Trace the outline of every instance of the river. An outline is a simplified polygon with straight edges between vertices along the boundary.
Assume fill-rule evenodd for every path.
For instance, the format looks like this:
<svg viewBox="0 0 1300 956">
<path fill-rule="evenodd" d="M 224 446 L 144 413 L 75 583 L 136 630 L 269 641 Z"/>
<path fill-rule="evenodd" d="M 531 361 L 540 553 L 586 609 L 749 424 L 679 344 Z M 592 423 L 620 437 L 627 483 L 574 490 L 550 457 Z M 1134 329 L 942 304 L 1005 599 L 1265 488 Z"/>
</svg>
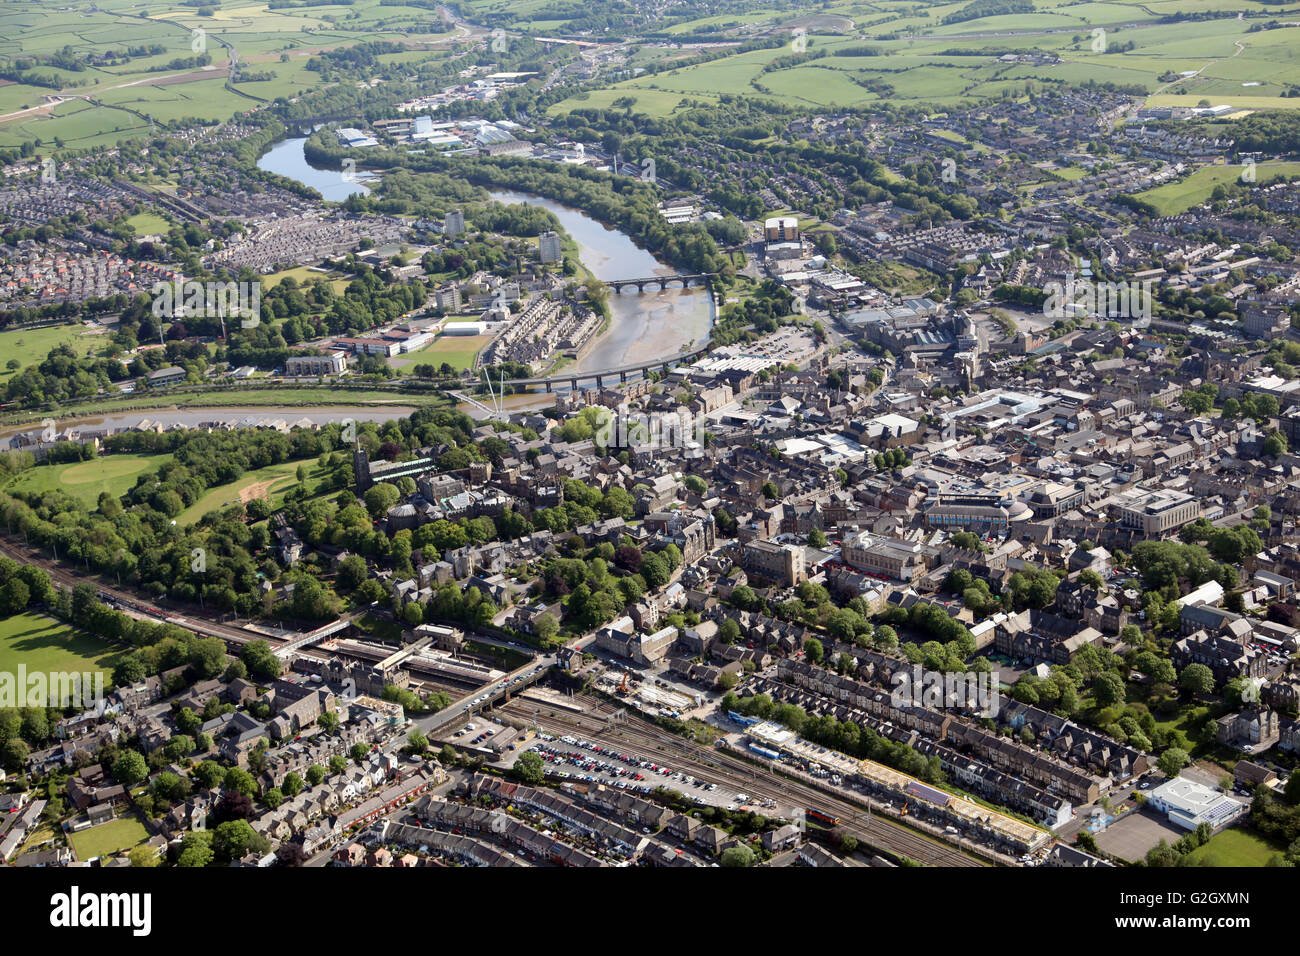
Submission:
<svg viewBox="0 0 1300 956">
<path fill-rule="evenodd" d="M 713 298 L 706 288 L 636 291 L 635 287 L 618 294 L 610 291 L 611 326 L 579 361 L 564 370 L 589 371 L 647 362 L 675 354 L 707 340 L 713 319 Z M 525 203 L 542 207 L 553 213 L 578 246 L 581 263 L 601 281 L 673 274 L 674 270 L 637 245 L 627 234 L 605 225 L 580 211 L 542 197 L 510 191 L 491 191 L 492 198 L 506 204 Z"/>
<path fill-rule="evenodd" d="M 311 165 L 304 154 L 305 137 L 285 138 L 273 145 L 257 162 L 258 168 L 296 180 L 316 189 L 328 201 L 341 202 L 355 194 L 367 195 L 372 190 L 364 183 L 368 177 L 359 174 L 352 180 L 344 179 L 342 170 L 321 168 Z"/>
<path fill-rule="evenodd" d="M 703 288 L 637 291 L 633 288 L 609 297 L 611 319 L 609 326 L 582 358 L 563 371 L 589 371 L 655 361 L 706 341 L 715 315 L 712 295 Z M 626 234 L 603 224 L 583 212 L 545 198 L 517 192 L 493 191 L 491 197 L 506 204 L 527 203 L 549 209 L 577 244 L 581 262 L 597 279 L 610 280 L 672 274 L 674 270 L 640 247 Z M 278 142 L 259 159 L 257 167 L 297 180 L 318 190 L 326 200 L 340 201 L 355 193 L 371 192 L 362 181 L 344 182 L 338 170 L 321 169 L 309 164 L 304 154 L 305 137 L 291 137 Z"/>
</svg>

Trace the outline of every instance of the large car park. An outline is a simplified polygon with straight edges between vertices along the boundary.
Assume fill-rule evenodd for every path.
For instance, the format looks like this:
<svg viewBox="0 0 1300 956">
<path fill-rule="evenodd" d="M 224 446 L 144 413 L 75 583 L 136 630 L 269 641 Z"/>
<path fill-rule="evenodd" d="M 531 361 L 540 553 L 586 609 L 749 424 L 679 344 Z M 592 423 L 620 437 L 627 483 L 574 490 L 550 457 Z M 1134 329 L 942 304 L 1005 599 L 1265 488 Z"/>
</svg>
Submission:
<svg viewBox="0 0 1300 956">
<path fill-rule="evenodd" d="M 648 793 L 659 788 L 675 790 L 695 800 L 719 806 L 735 806 L 735 794 L 711 782 L 697 779 L 688 773 L 645 757 L 572 736 L 554 738 L 544 735 L 530 748 L 544 759 L 547 776 L 563 780 L 605 785 L 632 792 Z"/>
</svg>

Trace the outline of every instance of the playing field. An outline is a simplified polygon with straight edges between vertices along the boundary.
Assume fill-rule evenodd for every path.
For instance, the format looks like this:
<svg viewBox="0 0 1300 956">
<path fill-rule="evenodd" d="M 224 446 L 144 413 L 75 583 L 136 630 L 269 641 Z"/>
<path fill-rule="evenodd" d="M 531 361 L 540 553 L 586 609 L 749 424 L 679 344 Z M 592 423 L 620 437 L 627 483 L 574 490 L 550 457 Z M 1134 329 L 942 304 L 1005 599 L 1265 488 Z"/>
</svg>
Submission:
<svg viewBox="0 0 1300 956">
<path fill-rule="evenodd" d="M 431 364 L 438 366 L 445 362 L 458 370 L 470 368 L 479 352 L 492 341 L 493 335 L 468 336 L 439 334 L 433 341 L 416 351 L 396 357 L 391 363 L 395 368 L 417 364 Z"/>
<path fill-rule="evenodd" d="M 121 497 L 134 485 L 139 475 L 151 470 L 171 458 L 167 454 L 147 456 L 123 454 L 104 456 L 87 461 L 53 465 L 40 465 L 21 473 L 7 483 L 4 491 L 36 493 L 57 490 L 71 495 L 90 508 L 96 507 L 99 495 L 104 491 L 115 497 Z"/>
<path fill-rule="evenodd" d="M 122 653 L 97 637 L 77 630 L 51 618 L 33 613 L 25 613 L 0 620 L 0 672 L 15 673 L 19 664 L 24 664 L 28 673 L 83 673 L 101 671 L 104 675 L 104 692 L 111 688 L 111 673 Z"/>
<path fill-rule="evenodd" d="M 127 218 L 126 222 L 134 229 L 137 236 L 160 234 L 165 235 L 171 224 L 163 217 L 154 213 L 140 213 Z"/>
<path fill-rule="evenodd" d="M 105 334 L 88 334 L 86 326 L 80 323 L 33 328 L 17 328 L 0 331 L 0 383 L 2 383 L 27 366 L 42 362 L 51 350 L 62 344 L 70 344 L 78 354 L 89 354 L 96 349 L 109 343 Z M 10 361 L 19 363 L 13 368 L 9 368 Z"/>
<path fill-rule="evenodd" d="M 69 834 L 68 838 L 79 860 L 85 861 L 94 858 L 129 850 L 147 840 L 149 836 L 148 832 L 132 811 L 130 814 L 76 833 Z"/>
</svg>

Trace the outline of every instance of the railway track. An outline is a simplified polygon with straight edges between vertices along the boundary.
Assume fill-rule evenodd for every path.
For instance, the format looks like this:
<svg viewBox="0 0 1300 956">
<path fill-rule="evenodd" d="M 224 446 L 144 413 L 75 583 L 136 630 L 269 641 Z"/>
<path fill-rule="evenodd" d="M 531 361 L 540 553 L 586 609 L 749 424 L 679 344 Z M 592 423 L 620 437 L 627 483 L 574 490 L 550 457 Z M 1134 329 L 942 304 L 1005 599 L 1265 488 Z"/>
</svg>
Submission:
<svg viewBox="0 0 1300 956">
<path fill-rule="evenodd" d="M 838 815 L 842 825 L 868 844 L 908 857 L 926 865 L 965 867 L 988 866 L 987 862 L 967 855 L 941 841 L 919 833 L 881 816 L 864 811 L 859 805 L 803 783 L 760 772 L 753 764 L 731 755 L 693 743 L 619 710 L 600 700 L 582 695 L 573 698 L 592 707 L 586 715 L 557 710 L 543 703 L 516 698 L 499 707 L 505 714 L 565 733 L 576 732 L 597 741 L 615 743 L 649 757 L 661 752 L 670 756 L 674 769 L 686 770 L 695 778 L 798 807 L 818 806 Z M 618 712 L 626 716 L 613 723 L 610 718 Z"/>
</svg>

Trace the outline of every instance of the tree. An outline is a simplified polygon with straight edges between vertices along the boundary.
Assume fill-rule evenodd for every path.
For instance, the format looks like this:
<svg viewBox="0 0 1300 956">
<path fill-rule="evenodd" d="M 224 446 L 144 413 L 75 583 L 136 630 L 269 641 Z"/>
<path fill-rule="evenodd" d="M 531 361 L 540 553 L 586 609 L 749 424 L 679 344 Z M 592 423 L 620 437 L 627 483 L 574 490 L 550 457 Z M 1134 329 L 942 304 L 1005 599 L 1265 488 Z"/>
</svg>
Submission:
<svg viewBox="0 0 1300 956">
<path fill-rule="evenodd" d="M 177 714 L 176 719 L 176 724 L 181 733 L 188 735 L 192 735 L 196 733 L 204 721 L 188 707 L 182 707 Z"/>
<path fill-rule="evenodd" d="M 1162 773 L 1170 779 L 1177 777 L 1180 772 L 1189 762 L 1190 756 L 1186 750 L 1178 747 L 1169 747 L 1158 759 L 1157 764 Z"/>
<path fill-rule="evenodd" d="M 356 589 L 367 577 L 367 567 L 365 559 L 361 556 L 356 554 L 350 554 L 339 563 L 336 579 L 336 587 L 344 591 L 350 591 Z"/>
<path fill-rule="evenodd" d="M 226 862 L 232 862 L 241 859 L 250 853 L 266 853 L 269 849 L 269 842 L 254 830 L 247 820 L 231 820 L 217 826 L 213 833 L 212 848 L 217 858 Z"/>
<path fill-rule="evenodd" d="M 128 857 L 132 867 L 145 868 L 159 867 L 160 861 L 156 848 L 142 844 L 135 847 L 129 852 Z"/>
<path fill-rule="evenodd" d="M 1293 806 L 1300 804 L 1300 773 L 1292 773 L 1289 777 L 1284 790 L 1284 795 L 1287 802 Z"/>
<path fill-rule="evenodd" d="M 1194 663 L 1184 668 L 1179 678 L 1179 686 L 1183 689 L 1197 695 L 1205 695 L 1213 692 L 1215 685 L 1215 680 L 1213 672 L 1206 664 Z"/>
<path fill-rule="evenodd" d="M 212 760 L 203 760 L 192 772 L 204 789 L 210 789 L 214 787 L 224 779 L 225 771 L 220 764 Z"/>
<path fill-rule="evenodd" d="M 814 528 L 809 533 L 807 539 L 808 545 L 815 548 L 822 548 L 826 546 L 827 542 L 826 535 L 820 529 Z"/>
<path fill-rule="evenodd" d="M 519 755 L 512 767 L 512 775 L 523 783 L 535 786 L 542 784 L 545 778 L 544 763 L 540 755 L 533 751 L 527 751 Z"/>
<path fill-rule="evenodd" d="M 779 488 L 775 483 L 769 480 L 763 484 L 760 490 L 762 495 L 769 500 L 776 500 L 780 495 Z"/>
<path fill-rule="evenodd" d="M 225 773 L 223 784 L 227 791 L 231 791 L 242 794 L 246 797 L 253 797 L 257 792 L 257 785 L 255 780 L 249 772 L 239 767 L 230 767 Z"/>
<path fill-rule="evenodd" d="M 1093 692 L 1098 704 L 1104 707 L 1123 702 L 1125 698 L 1125 683 L 1119 675 L 1112 671 L 1107 671 L 1097 676 L 1093 684 Z"/>
<path fill-rule="evenodd" d="M 807 660 L 811 663 L 815 664 L 820 663 L 824 656 L 824 646 L 817 638 L 807 638 L 804 643 L 804 650 Z"/>
<path fill-rule="evenodd" d="M 372 517 L 377 518 L 384 516 L 390 508 L 394 507 L 400 499 L 400 493 L 394 485 L 382 482 L 366 490 L 364 498 L 366 507 Z"/>
<path fill-rule="evenodd" d="M 306 853 L 300 844 L 289 842 L 281 845 L 275 852 L 277 863 L 282 866 L 289 867 L 299 867 L 306 863 L 308 858 Z"/>
<path fill-rule="evenodd" d="M 177 860 L 177 865 L 185 868 L 206 867 L 215 858 L 211 845 L 213 834 L 206 831 L 189 831 L 182 839 L 181 850 Z"/>
<path fill-rule="evenodd" d="M 304 782 L 301 776 L 295 772 L 290 772 L 286 776 L 281 786 L 282 793 L 291 798 L 295 797 L 303 791 L 304 787 Z"/>
<path fill-rule="evenodd" d="M 554 617 L 548 614 L 540 614 L 535 619 L 533 623 L 533 628 L 535 636 L 545 643 L 555 636 L 559 629 L 559 624 Z"/>
<path fill-rule="evenodd" d="M 127 749 L 121 752 L 112 765 L 112 777 L 123 785 L 129 787 L 145 779 L 148 774 L 148 765 L 143 756 L 134 750 Z"/>
<path fill-rule="evenodd" d="M 281 672 L 281 662 L 267 642 L 261 639 L 252 641 L 245 645 L 241 653 L 241 660 L 247 667 L 250 674 L 269 680 L 273 679 L 279 676 Z"/>
<path fill-rule="evenodd" d="M 7 741 L 4 746 L 4 763 L 7 768 L 16 772 L 22 772 L 31 753 L 31 747 L 22 739 L 16 737 Z"/>
<path fill-rule="evenodd" d="M 753 866 L 755 862 L 755 856 L 753 852 L 748 846 L 742 845 L 731 847 L 723 851 L 720 857 L 720 864 L 724 867 L 741 868 Z"/>
<path fill-rule="evenodd" d="M 740 638 L 740 628 L 738 623 L 735 619 L 727 618 L 719 625 L 718 635 L 722 643 L 730 645 L 735 643 Z"/>
</svg>

